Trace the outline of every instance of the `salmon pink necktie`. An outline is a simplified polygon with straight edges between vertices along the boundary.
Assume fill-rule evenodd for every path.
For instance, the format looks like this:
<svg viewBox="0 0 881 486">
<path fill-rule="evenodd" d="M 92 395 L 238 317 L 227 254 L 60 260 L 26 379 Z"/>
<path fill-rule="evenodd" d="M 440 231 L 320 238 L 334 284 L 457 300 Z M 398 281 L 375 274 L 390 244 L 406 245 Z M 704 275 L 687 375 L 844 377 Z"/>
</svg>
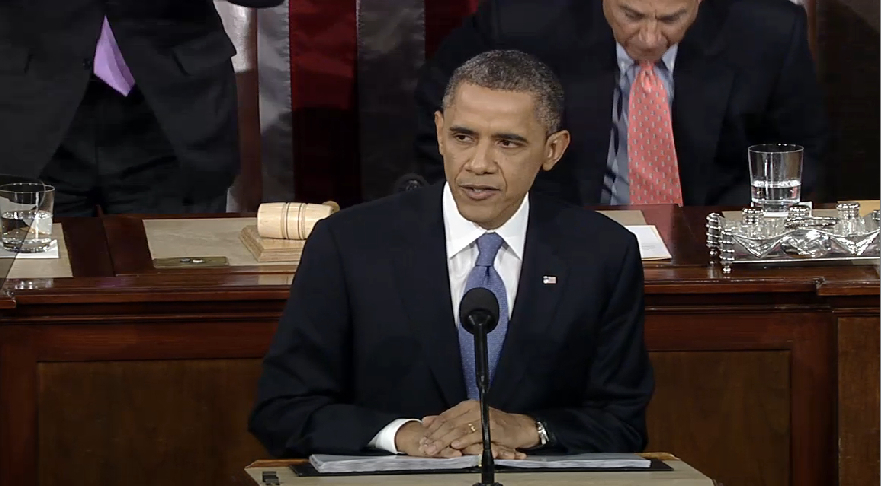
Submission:
<svg viewBox="0 0 881 486">
<path fill-rule="evenodd" d="M 681 186 L 667 92 L 651 63 L 641 62 L 634 82 L 630 91 L 627 148 L 629 157 L 630 204 L 675 204 L 682 206 Z"/>
</svg>

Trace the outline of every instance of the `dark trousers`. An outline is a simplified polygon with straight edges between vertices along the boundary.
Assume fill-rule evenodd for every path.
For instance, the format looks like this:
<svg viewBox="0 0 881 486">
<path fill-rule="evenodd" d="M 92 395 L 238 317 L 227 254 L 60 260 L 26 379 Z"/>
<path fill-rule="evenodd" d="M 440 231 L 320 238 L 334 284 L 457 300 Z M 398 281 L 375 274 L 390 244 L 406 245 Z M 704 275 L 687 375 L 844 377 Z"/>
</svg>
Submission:
<svg viewBox="0 0 881 486">
<path fill-rule="evenodd" d="M 192 200 L 182 187 L 180 163 L 154 115 L 137 86 L 125 97 L 93 76 L 64 140 L 40 176 L 44 183 L 53 185 L 56 189 L 54 214 L 58 216 L 93 216 L 100 210 L 104 214 L 132 213 L 149 214 L 217 213 L 226 211 L 226 195 L 208 200 Z"/>
</svg>

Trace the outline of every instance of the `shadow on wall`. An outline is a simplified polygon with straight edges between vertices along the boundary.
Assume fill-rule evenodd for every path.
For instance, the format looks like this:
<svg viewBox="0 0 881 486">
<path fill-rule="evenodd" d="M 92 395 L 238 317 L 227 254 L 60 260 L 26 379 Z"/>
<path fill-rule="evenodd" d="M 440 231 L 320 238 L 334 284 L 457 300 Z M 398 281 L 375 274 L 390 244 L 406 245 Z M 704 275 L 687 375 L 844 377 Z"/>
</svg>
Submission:
<svg viewBox="0 0 881 486">
<path fill-rule="evenodd" d="M 880 155 L 878 134 L 881 129 L 881 98 L 878 87 L 879 71 L 879 47 L 878 0 L 826 0 L 818 4 L 818 35 L 820 78 L 824 91 L 833 138 L 828 170 L 828 192 L 831 200 L 864 199 L 879 199 Z"/>
<path fill-rule="evenodd" d="M 240 173 L 229 192 L 227 210 L 231 212 L 251 212 L 256 211 L 262 199 L 263 183 L 261 172 L 262 151 L 261 142 L 257 71 L 254 69 L 237 73 L 238 110 L 241 168 Z"/>
<path fill-rule="evenodd" d="M 357 127 L 357 114 L 354 109 L 345 110 L 328 107 L 304 107 L 294 110 L 290 117 L 292 138 L 297 142 L 293 146 L 293 179 L 294 193 L 298 202 L 319 203 L 329 200 L 336 201 L 342 207 L 347 207 L 361 202 L 361 178 L 358 155 L 359 147 L 359 137 Z M 283 130 L 285 120 L 283 116 L 273 125 Z M 272 136 L 271 125 L 264 133 L 264 139 Z M 279 168 L 277 175 L 285 177 L 284 168 Z M 282 183 L 287 184 L 290 179 L 284 179 Z"/>
<path fill-rule="evenodd" d="M 291 125 L 292 115 L 290 111 L 282 112 L 272 120 L 264 120 L 264 125 L 260 136 L 262 148 L 261 154 L 264 162 L 261 166 L 262 188 L 262 202 L 290 202 L 295 200 L 294 169 L 291 159 L 292 149 Z"/>
</svg>

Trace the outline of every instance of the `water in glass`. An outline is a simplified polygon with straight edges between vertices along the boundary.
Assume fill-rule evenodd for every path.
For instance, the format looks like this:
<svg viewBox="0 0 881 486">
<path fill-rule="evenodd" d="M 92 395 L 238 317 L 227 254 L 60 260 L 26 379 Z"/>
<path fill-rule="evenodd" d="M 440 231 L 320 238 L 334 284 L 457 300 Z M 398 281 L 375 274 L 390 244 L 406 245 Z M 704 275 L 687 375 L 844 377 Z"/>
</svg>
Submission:
<svg viewBox="0 0 881 486">
<path fill-rule="evenodd" d="M 791 144 L 760 144 L 748 148 L 751 188 L 751 199 L 753 207 L 761 208 L 765 212 L 784 213 L 793 205 L 801 202 L 801 187 L 803 159 L 803 147 Z"/>
<path fill-rule="evenodd" d="M 791 206 L 801 201 L 801 179 L 787 179 L 778 181 L 756 180 L 752 181 L 751 199 L 754 207 L 758 207 L 770 212 L 776 212 L 785 211 Z"/>
<path fill-rule="evenodd" d="M 19 210 L 17 211 L 6 211 L 0 212 L 0 233 L 2 233 L 2 242 L 4 249 L 24 253 L 31 253 L 44 251 L 52 242 L 52 224 L 53 216 L 51 211 L 39 210 Z"/>
</svg>

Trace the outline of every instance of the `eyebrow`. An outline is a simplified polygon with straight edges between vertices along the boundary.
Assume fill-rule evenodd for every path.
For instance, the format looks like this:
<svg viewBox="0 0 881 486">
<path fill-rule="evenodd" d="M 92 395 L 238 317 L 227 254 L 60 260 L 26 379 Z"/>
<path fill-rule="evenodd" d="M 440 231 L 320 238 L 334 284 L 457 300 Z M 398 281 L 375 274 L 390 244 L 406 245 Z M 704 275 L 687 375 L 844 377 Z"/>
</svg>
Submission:
<svg viewBox="0 0 881 486">
<path fill-rule="evenodd" d="M 524 137 L 520 135 L 512 133 L 499 133 L 493 134 L 493 138 L 497 139 L 514 141 L 526 144 L 529 141 Z M 448 130 L 452 133 L 473 136 L 479 135 L 476 131 L 462 126 L 453 126 Z"/>
<path fill-rule="evenodd" d="M 634 16 L 645 16 L 645 14 L 644 14 L 624 5 L 619 5 L 621 6 L 619 7 L 627 13 Z"/>
<path fill-rule="evenodd" d="M 527 145 L 528 141 L 525 137 L 516 134 L 510 133 L 497 133 L 499 134 L 494 134 L 494 138 L 504 140 L 508 140 L 522 143 Z"/>
<path fill-rule="evenodd" d="M 494 133 L 493 138 L 497 140 L 509 140 L 513 142 L 519 142 L 525 144 L 530 142 L 524 136 L 513 133 L 501 132 L 503 133 Z M 467 128 L 455 125 L 450 128 L 450 132 L 462 135 L 467 135 L 473 137 L 479 135 L 474 130 Z"/>
<path fill-rule="evenodd" d="M 681 8 L 681 9 L 671 14 L 664 15 L 657 17 L 658 20 L 665 21 L 669 21 L 674 20 L 682 16 L 687 12 L 687 8 Z M 621 5 L 620 8 L 630 15 L 641 17 L 645 17 L 646 14 L 637 11 L 632 8 L 625 5 Z"/>
<path fill-rule="evenodd" d="M 683 8 L 671 14 L 665 15 L 658 17 L 658 20 L 665 21 L 670 21 L 675 20 L 683 15 L 687 12 L 687 9 Z"/>
<path fill-rule="evenodd" d="M 455 133 L 472 136 L 477 135 L 477 134 L 478 133 L 473 130 L 464 127 L 458 126 L 452 126 L 449 130 L 450 132 Z"/>
</svg>

